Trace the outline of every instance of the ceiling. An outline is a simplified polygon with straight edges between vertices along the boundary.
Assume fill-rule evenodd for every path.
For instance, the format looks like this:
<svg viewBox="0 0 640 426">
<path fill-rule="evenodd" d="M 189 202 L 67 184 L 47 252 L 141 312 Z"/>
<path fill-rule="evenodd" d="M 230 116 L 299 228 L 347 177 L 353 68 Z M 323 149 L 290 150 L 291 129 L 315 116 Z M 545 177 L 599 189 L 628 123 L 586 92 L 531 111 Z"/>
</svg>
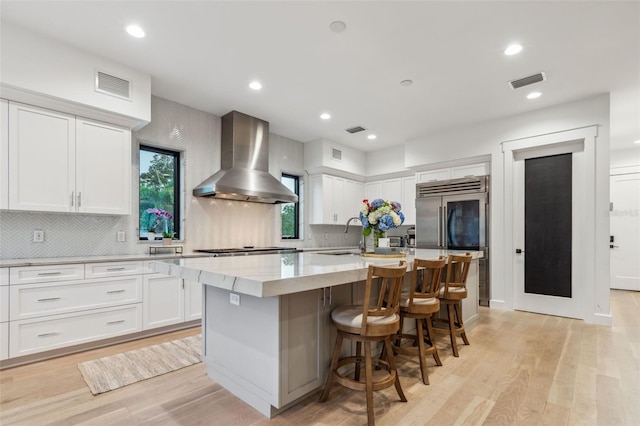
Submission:
<svg viewBox="0 0 640 426">
<path fill-rule="evenodd" d="M 234 109 L 270 121 L 272 132 L 304 142 L 325 138 L 364 151 L 373 151 L 446 130 L 581 99 L 606 92 L 611 92 L 611 149 L 639 146 L 631 142 L 640 139 L 640 2 L 596 1 L 492 1 L 412 1 L 296 2 L 138 1 L 1 1 L 1 22 L 9 21 L 152 75 L 152 94 L 221 116 Z M 516 90 L 509 88 L 508 81 L 544 71 L 548 80 Z M 140 24 L 148 36 L 135 40 L 123 30 L 130 23 Z M 524 46 L 519 55 L 507 56 L 502 51 L 514 41 Z M 330 31 L 330 23 L 343 20 L 347 29 L 340 33 Z M 258 79 L 264 87 L 261 91 L 250 90 L 247 84 Z M 360 125 L 368 130 L 350 135 L 344 129 Z M 534 90 L 542 92 L 540 99 L 528 100 L 525 95 Z M 318 118 L 323 111 L 331 114 L 329 121 Z M 412 79 L 411 86 L 401 86 L 401 80 Z M 378 136 L 374 141 L 366 139 L 371 132 Z"/>
</svg>

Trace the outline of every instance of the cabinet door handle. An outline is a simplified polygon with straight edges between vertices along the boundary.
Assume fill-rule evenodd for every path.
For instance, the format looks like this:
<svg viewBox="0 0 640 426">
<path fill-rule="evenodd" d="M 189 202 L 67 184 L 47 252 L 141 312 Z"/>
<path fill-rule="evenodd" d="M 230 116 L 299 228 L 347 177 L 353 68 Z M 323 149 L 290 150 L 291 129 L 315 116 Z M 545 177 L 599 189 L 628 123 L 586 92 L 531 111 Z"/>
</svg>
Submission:
<svg viewBox="0 0 640 426">
<path fill-rule="evenodd" d="M 126 321 L 124 320 L 114 320 L 116 321 L 111 321 L 107 322 L 107 325 L 111 325 L 123 323 Z"/>
<path fill-rule="evenodd" d="M 42 273 L 38 273 L 38 276 L 50 276 L 59 275 L 62 273 L 60 272 L 44 272 Z"/>
<path fill-rule="evenodd" d="M 57 332 L 50 332 L 48 333 L 39 334 L 37 337 L 41 338 L 55 336 L 61 333 Z"/>
<path fill-rule="evenodd" d="M 112 294 L 121 293 L 125 292 L 124 288 L 119 290 L 115 290 L 107 291 L 107 294 Z"/>
<path fill-rule="evenodd" d="M 77 206 L 80 207 L 81 207 L 81 192 L 79 192 L 77 198 Z"/>
<path fill-rule="evenodd" d="M 71 207 L 74 207 L 75 196 L 75 192 L 73 190 L 71 194 L 70 201 Z"/>
<path fill-rule="evenodd" d="M 322 290 L 322 297 L 323 307 L 326 306 L 325 299 L 326 301 L 326 287 L 323 287 Z"/>
<path fill-rule="evenodd" d="M 332 304 L 332 287 L 329 287 L 329 306 L 333 305 Z"/>
<path fill-rule="evenodd" d="M 126 269 L 126 267 L 116 267 L 114 268 L 108 268 L 105 270 L 110 272 L 113 271 L 121 271 Z"/>
<path fill-rule="evenodd" d="M 39 302 L 52 301 L 59 300 L 62 298 L 60 297 L 52 297 L 50 298 L 44 298 L 36 300 Z"/>
</svg>

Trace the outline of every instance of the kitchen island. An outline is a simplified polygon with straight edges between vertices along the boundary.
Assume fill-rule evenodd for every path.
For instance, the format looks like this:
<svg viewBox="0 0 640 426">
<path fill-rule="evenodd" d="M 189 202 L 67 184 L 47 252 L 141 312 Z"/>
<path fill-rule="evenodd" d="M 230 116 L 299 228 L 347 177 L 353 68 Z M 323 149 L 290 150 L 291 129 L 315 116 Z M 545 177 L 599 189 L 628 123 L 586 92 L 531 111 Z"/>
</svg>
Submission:
<svg viewBox="0 0 640 426">
<path fill-rule="evenodd" d="M 355 253 L 331 251 L 318 253 L 292 253 L 246 256 L 167 260 L 154 262 L 153 267 L 155 271 L 204 284 L 202 328 L 203 334 L 203 360 L 206 364 L 209 377 L 266 416 L 271 417 L 322 386 L 326 377 L 335 336 L 330 317 L 331 310 L 340 305 L 362 302 L 363 286 L 369 264 L 383 266 L 396 264 L 402 259 L 363 257 Z M 482 252 L 471 252 L 474 256 L 468 278 L 468 297 L 462 307 L 465 321 L 473 321 L 478 314 L 478 276 L 477 259 L 482 257 Z M 443 255 L 463 253 L 459 251 L 417 249 L 407 252 L 408 272 L 415 257 L 430 259 Z M 345 354 L 352 350 L 346 342 L 342 349 Z M 410 281 L 408 273 L 404 286 Z"/>
</svg>

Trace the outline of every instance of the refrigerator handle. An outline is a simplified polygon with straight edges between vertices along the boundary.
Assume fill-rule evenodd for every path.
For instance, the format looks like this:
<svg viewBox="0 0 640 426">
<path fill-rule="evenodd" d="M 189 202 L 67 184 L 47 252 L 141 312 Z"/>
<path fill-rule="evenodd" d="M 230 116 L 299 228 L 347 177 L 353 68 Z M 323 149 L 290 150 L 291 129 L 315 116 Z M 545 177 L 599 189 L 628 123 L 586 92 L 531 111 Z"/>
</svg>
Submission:
<svg viewBox="0 0 640 426">
<path fill-rule="evenodd" d="M 448 223 L 447 214 L 447 206 L 445 205 L 443 206 L 442 207 L 442 223 L 441 221 L 442 242 L 441 246 L 445 248 L 447 248 L 448 244 L 447 239 L 447 221 Z"/>
<path fill-rule="evenodd" d="M 438 209 L 438 240 L 437 244 L 439 248 L 440 247 L 442 246 L 441 242 L 442 230 L 441 232 L 442 222 L 442 206 L 439 206 Z"/>
</svg>

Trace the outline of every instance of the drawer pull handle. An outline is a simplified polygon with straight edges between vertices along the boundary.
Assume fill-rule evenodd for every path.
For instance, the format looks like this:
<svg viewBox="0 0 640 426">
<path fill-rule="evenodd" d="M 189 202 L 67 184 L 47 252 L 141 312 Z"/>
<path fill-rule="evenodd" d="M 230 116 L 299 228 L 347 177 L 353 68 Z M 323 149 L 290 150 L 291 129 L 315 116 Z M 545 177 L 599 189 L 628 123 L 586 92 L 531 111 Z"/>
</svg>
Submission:
<svg viewBox="0 0 640 426">
<path fill-rule="evenodd" d="M 62 299 L 59 297 L 51 297 L 53 298 L 48 298 L 38 299 L 38 302 L 53 301 Z"/>
<path fill-rule="evenodd" d="M 39 334 L 38 337 L 42 337 L 40 338 L 47 337 L 55 336 L 61 333 L 57 332 L 49 332 L 51 333 L 47 333 Z"/>
<path fill-rule="evenodd" d="M 60 272 L 44 272 L 42 273 L 38 273 L 39 276 L 48 276 L 59 275 L 62 273 Z"/>
<path fill-rule="evenodd" d="M 119 290 L 115 290 L 107 291 L 107 294 L 111 294 L 122 293 L 126 291 L 123 289 Z"/>
<path fill-rule="evenodd" d="M 121 271 L 127 269 L 124 267 L 119 267 L 115 268 L 107 268 L 107 271 Z"/>
<path fill-rule="evenodd" d="M 126 321 L 124 320 L 118 320 L 114 321 L 111 321 L 107 322 L 107 325 L 111 325 L 123 323 Z"/>
</svg>

